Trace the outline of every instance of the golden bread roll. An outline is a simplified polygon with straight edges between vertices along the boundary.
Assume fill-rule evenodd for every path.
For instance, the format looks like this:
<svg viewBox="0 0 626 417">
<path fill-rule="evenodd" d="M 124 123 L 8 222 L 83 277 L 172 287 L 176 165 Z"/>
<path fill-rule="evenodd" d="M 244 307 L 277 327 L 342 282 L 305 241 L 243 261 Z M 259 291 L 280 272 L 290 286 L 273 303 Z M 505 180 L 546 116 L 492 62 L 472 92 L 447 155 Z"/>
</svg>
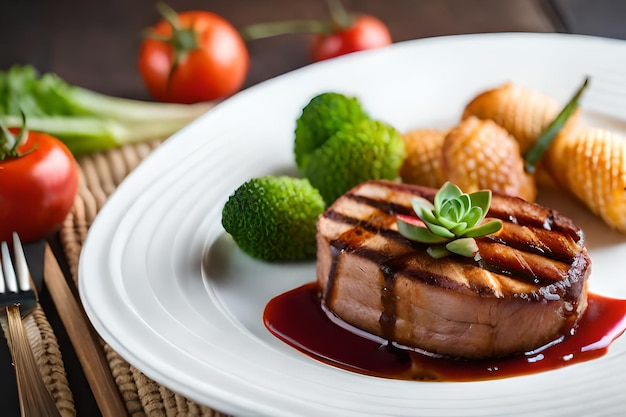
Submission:
<svg viewBox="0 0 626 417">
<path fill-rule="evenodd" d="M 555 118 L 561 110 L 561 106 L 551 97 L 541 92 L 510 82 L 498 87 L 484 92 L 475 97 L 465 108 L 462 119 L 472 116 L 492 120 L 504 128 L 518 141 L 522 156 L 530 149 L 541 133 Z"/>
<path fill-rule="evenodd" d="M 421 185 L 436 188 L 441 187 L 445 181 L 442 176 L 441 169 L 441 151 L 446 132 L 434 129 L 415 129 L 402 134 L 405 145 L 406 155 L 404 162 L 400 169 L 400 175 L 403 182 L 417 185 Z"/>
<path fill-rule="evenodd" d="M 469 193 L 484 189 L 488 189 L 508 195 L 520 197 L 528 201 L 534 201 L 536 194 L 535 178 L 524 171 L 524 163 L 520 155 L 518 142 L 502 127 L 491 120 L 483 120 L 473 116 L 469 116 L 447 134 L 444 140 L 442 151 L 442 171 L 445 178 L 460 187 L 464 192 Z"/>
<path fill-rule="evenodd" d="M 548 169 L 556 183 L 566 188 L 576 196 L 595 214 L 601 217 L 609 226 L 622 232 L 626 232 L 626 140 L 605 129 L 591 127 L 583 129 L 575 136 L 559 137 L 547 156 L 546 163 Z"/>
</svg>

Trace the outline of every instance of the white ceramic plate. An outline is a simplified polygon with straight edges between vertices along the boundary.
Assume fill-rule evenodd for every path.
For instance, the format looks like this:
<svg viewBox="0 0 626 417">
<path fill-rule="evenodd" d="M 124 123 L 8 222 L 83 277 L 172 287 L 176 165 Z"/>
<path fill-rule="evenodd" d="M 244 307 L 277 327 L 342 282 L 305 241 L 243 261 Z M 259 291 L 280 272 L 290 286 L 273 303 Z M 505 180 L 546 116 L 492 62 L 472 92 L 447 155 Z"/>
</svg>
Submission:
<svg viewBox="0 0 626 417">
<path fill-rule="evenodd" d="M 626 42 L 588 37 L 551 34 L 496 34 L 436 38 L 413 41 L 310 66 L 238 93 L 171 138 L 130 175 L 109 200 L 91 228 L 80 261 L 80 294 L 93 324 L 105 340 L 129 362 L 150 377 L 193 400 L 236 415 L 307 416 L 349 416 L 626 415 L 626 336 L 617 340 L 605 357 L 551 372 L 493 381 L 469 383 L 424 383 L 382 379 L 351 373 L 317 362 L 276 339 L 263 327 L 262 312 L 270 297 L 314 279 L 314 264 L 266 264 L 243 255 L 221 228 L 221 207 L 234 189 L 250 177 L 295 171 L 292 156 L 293 129 L 301 108 L 317 93 L 330 90 L 357 96 L 372 116 L 389 122 L 401 130 L 418 127 L 450 127 L 459 119 L 463 106 L 478 92 L 510 80 L 547 92 L 564 103 L 588 74 L 593 82 L 582 103 L 587 122 L 606 125 L 625 133 L 626 69 Z M 576 219 L 586 230 L 593 264 L 592 291 L 626 299 L 626 282 L 621 264 L 626 256 L 626 237 L 611 231 L 577 204 L 559 195 L 545 201 Z"/>
</svg>

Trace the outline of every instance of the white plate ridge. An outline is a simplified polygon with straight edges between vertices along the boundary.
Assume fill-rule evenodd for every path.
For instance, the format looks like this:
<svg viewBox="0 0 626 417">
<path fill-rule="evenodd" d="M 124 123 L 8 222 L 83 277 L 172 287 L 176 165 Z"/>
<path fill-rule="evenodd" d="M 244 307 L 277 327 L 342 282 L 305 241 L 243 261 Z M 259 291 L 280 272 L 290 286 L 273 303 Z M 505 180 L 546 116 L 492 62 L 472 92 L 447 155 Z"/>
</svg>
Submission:
<svg viewBox="0 0 626 417">
<path fill-rule="evenodd" d="M 318 92 L 335 91 L 357 96 L 372 116 L 390 123 L 402 131 L 417 127 L 453 127 L 467 101 L 478 92 L 510 80 L 544 91 L 565 102 L 588 74 L 592 83 L 582 102 L 587 121 L 606 124 L 626 135 L 626 115 L 616 108 L 612 90 L 626 92 L 626 42 L 585 36 L 554 34 L 494 34 L 454 36 L 411 41 L 315 64 L 244 90 L 222 103 L 166 141 L 142 162 L 110 197 L 92 225 L 80 257 L 79 288 L 82 301 L 95 329 L 122 357 L 152 379 L 197 402 L 234 415 L 301 416 L 455 416 L 626 415 L 626 337 L 619 338 L 603 358 L 553 371 L 509 379 L 467 383 L 433 383 L 398 381 L 355 374 L 317 362 L 273 337 L 262 323 L 263 307 L 275 295 L 315 279 L 315 263 L 271 264 L 250 259 L 237 248 L 221 227 L 221 207 L 235 188 L 249 178 L 262 175 L 295 172 L 292 153 L 294 124 L 302 107 Z M 591 290 L 618 298 L 626 298 L 626 284 L 620 264 L 626 256 L 626 237 L 610 230 L 572 200 L 559 195 L 541 200 L 572 217 L 586 230 L 593 264 Z"/>
</svg>

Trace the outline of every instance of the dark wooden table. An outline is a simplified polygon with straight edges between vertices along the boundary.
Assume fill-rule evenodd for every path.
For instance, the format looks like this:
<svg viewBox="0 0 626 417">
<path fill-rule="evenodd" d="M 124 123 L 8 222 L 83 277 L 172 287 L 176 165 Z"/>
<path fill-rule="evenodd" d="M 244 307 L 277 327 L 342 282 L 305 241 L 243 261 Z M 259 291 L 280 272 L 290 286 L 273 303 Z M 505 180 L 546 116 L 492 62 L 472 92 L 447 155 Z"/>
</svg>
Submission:
<svg viewBox="0 0 626 417">
<path fill-rule="evenodd" d="M 160 19 L 152 1 L 146 0 L 74 0 L 3 0 L 0 10 L 0 71 L 14 64 L 31 64 L 41 71 L 54 71 L 68 82 L 108 94 L 131 98 L 150 99 L 137 70 L 136 59 L 143 29 Z M 569 32 L 626 39 L 626 0 L 348 0 L 344 4 L 351 10 L 376 15 L 388 25 L 394 42 L 442 35 L 492 32 Z M 218 13 L 240 28 L 253 23 L 302 18 L 323 18 L 327 14 L 324 0 L 170 0 L 168 4 L 177 10 L 204 9 Z M 251 59 L 250 71 L 244 88 L 308 64 L 307 48 L 308 34 L 280 36 L 248 43 Z M 96 417 L 100 415 L 80 367 L 51 301 L 44 287 L 41 294 L 41 302 L 59 340 L 79 416 Z M 0 416 L 10 417 L 19 415 L 13 372 L 6 345 L 0 342 Z M 33 245 L 29 248 L 35 275 L 40 275 L 41 246 Z"/>
</svg>

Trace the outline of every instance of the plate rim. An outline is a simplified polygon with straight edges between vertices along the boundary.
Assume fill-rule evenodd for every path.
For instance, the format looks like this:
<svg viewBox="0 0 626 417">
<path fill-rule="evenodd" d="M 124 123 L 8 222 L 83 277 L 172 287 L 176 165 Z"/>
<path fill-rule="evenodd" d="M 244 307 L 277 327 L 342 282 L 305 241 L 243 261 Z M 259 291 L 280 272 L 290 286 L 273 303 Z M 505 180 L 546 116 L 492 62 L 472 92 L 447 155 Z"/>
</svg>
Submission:
<svg viewBox="0 0 626 417">
<path fill-rule="evenodd" d="M 166 375 L 127 349 L 124 345 L 129 343 L 117 339 L 111 330 L 102 319 L 101 313 L 92 302 L 92 281 L 84 278 L 91 271 L 87 271 L 87 262 L 95 256 L 93 252 L 98 247 L 97 240 L 109 234 L 104 231 L 109 227 L 105 223 L 113 214 L 118 200 L 122 200 L 127 188 L 138 181 L 148 163 L 166 152 L 185 136 L 185 132 L 214 115 L 234 100 L 242 100 L 262 89 L 269 88 L 275 84 L 323 66 L 337 66 L 355 59 L 366 59 L 366 56 L 374 56 L 383 52 L 379 50 L 374 50 L 339 58 L 333 62 L 314 64 L 279 76 L 251 87 L 220 103 L 213 109 L 155 149 L 123 182 L 109 198 L 100 211 L 88 232 L 87 238 L 81 250 L 78 269 L 79 283 L 79 292 L 87 313 L 99 334 L 128 362 L 135 366 L 151 378 L 196 401 L 206 404 L 207 392 L 194 390 L 187 386 L 166 379 Z M 411 40 L 396 43 L 388 48 L 409 48 L 413 45 L 422 45 L 428 42 L 455 42 L 461 38 L 462 42 L 476 40 L 482 41 L 496 39 L 500 42 L 506 38 L 535 40 L 545 38 L 555 39 L 570 42 L 583 39 L 605 45 L 619 45 L 620 49 L 626 45 L 625 41 L 609 38 L 604 38 L 586 35 L 547 33 L 489 33 L 487 34 L 452 35 Z M 217 407 L 230 413 L 245 413 L 259 410 L 255 403 L 254 409 L 239 406 L 241 398 L 236 395 L 230 395 L 226 392 L 214 392 L 210 397 L 211 407 Z M 272 413 L 277 410 L 271 408 L 264 411 Z"/>
</svg>

